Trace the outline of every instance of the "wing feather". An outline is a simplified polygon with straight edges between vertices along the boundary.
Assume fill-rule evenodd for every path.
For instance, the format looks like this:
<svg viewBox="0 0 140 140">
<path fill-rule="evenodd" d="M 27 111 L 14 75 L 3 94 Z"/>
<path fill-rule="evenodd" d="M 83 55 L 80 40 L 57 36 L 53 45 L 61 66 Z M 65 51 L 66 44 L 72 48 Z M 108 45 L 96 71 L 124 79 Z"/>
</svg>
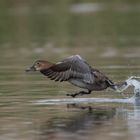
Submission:
<svg viewBox="0 0 140 140">
<path fill-rule="evenodd" d="M 55 81 L 60 81 L 62 76 L 62 72 L 60 72 L 56 78 Z"/>
<path fill-rule="evenodd" d="M 93 77 L 91 68 L 84 59 L 82 59 L 79 55 L 75 55 L 70 57 L 69 57 L 53 65 L 47 69 L 41 70 L 41 74 L 42 73 L 52 80 L 59 81 L 66 81 L 70 79 L 71 78 L 77 78 L 81 79 L 87 83 L 91 83 L 90 84 L 94 82 L 94 75 Z"/>
</svg>

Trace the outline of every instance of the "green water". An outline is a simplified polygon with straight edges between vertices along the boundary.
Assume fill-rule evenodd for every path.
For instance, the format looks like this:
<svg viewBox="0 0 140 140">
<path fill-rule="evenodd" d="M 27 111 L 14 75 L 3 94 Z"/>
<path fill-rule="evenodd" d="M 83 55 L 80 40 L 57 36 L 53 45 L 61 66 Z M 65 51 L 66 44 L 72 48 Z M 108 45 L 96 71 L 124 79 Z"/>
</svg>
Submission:
<svg viewBox="0 0 140 140">
<path fill-rule="evenodd" d="M 73 139 L 80 140 L 90 140 L 94 139 L 115 140 L 119 139 L 128 140 L 138 140 L 140 136 L 139 132 L 140 126 L 140 112 L 139 105 L 126 103 L 96 103 L 64 104 L 48 104 L 44 105 L 34 104 L 38 101 L 42 100 L 71 98 L 65 95 L 81 89 L 67 83 L 59 83 L 51 81 L 39 73 L 25 73 L 25 69 L 31 65 L 36 59 L 46 59 L 55 62 L 74 54 L 80 54 L 83 58 L 87 60 L 89 64 L 105 73 L 109 78 L 116 82 L 125 80 L 132 75 L 139 76 L 140 40 L 139 41 L 140 33 L 140 17 L 140 2 L 137 0 L 124 0 L 123 2 L 120 0 L 115 1 L 109 0 L 87 0 L 86 3 L 82 0 L 57 0 L 53 1 L 49 0 L 44 1 L 40 0 L 21 1 L 15 0 L 11 1 L 3 0 L 0 3 L 0 140 L 69 140 Z M 123 98 L 121 94 L 115 93 L 109 89 L 99 92 L 94 92 L 90 95 L 86 95 L 79 98 Z M 133 87 L 123 93 L 128 97 L 133 95 Z"/>
</svg>

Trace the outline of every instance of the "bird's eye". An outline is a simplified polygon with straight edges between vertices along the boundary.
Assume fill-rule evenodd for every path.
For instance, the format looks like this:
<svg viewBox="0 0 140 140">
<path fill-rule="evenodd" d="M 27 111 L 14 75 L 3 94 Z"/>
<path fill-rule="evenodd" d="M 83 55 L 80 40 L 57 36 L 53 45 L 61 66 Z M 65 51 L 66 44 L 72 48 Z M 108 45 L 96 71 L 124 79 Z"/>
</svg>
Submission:
<svg viewBox="0 0 140 140">
<path fill-rule="evenodd" d="M 40 65 L 39 61 L 38 63 L 37 61 L 37 65 Z"/>
</svg>

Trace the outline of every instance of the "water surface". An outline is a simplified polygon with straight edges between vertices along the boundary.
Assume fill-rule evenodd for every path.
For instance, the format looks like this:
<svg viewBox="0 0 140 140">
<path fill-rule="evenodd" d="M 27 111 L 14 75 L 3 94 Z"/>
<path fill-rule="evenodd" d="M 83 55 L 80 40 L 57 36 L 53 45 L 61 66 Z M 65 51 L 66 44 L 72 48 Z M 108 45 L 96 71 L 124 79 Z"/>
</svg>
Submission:
<svg viewBox="0 0 140 140">
<path fill-rule="evenodd" d="M 32 0 L 28 1 L 1 1 L 0 4 L 0 88 L 0 140 L 69 140 L 73 139 L 80 140 L 98 140 L 102 139 L 107 140 L 115 140 L 119 139 L 128 140 L 139 140 L 140 136 L 140 111 L 139 100 L 137 97 L 137 102 L 124 98 L 120 93 L 116 93 L 109 89 L 99 92 L 94 92 L 90 95 L 81 96 L 75 99 L 66 96 L 66 94 L 81 90 L 66 82 L 62 83 L 53 82 L 42 75 L 38 73 L 25 74 L 25 69 L 38 59 L 47 59 L 53 62 L 57 62 L 65 57 L 76 54 L 80 54 L 83 58 L 87 60 L 89 64 L 105 73 L 109 78 L 116 82 L 123 81 L 132 75 L 140 76 L 140 67 L 139 63 L 140 53 L 140 40 L 139 42 L 140 32 L 139 28 L 140 22 L 140 4 L 139 0 L 129 1 L 131 0 L 119 1 L 102 0 L 98 1 L 94 0 L 86 3 L 82 1 L 69 1 L 65 0 L 55 1 Z M 133 96 L 133 88 L 128 88 L 124 93 L 127 98 Z"/>
</svg>

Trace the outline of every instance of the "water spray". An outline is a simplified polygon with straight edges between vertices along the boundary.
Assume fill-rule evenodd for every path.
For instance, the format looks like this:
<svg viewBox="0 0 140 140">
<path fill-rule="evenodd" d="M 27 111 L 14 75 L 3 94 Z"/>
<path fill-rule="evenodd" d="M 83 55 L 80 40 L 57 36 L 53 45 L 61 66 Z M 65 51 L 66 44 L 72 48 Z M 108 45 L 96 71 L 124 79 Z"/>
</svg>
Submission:
<svg viewBox="0 0 140 140">
<path fill-rule="evenodd" d="M 118 92 L 122 92 L 128 88 L 129 86 L 133 86 L 134 88 L 134 97 L 140 97 L 140 81 L 139 81 L 135 79 L 140 79 L 140 77 L 136 76 L 133 76 L 129 77 L 126 81 L 125 79 L 125 83 L 124 81 L 122 85 L 121 83 L 121 87 L 120 84 L 118 87 L 116 84 L 116 90 L 114 91 Z"/>
</svg>

